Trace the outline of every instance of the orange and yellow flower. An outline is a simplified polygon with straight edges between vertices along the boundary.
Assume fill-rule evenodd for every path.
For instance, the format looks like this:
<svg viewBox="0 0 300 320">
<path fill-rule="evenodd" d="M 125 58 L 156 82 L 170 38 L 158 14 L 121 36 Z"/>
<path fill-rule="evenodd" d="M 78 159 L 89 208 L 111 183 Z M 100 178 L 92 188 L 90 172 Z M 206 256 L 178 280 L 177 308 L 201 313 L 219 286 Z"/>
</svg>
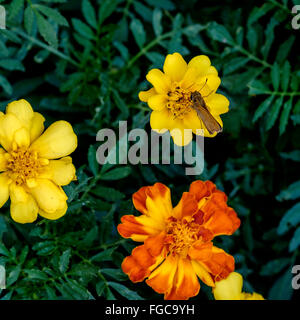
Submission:
<svg viewBox="0 0 300 320">
<path fill-rule="evenodd" d="M 139 96 L 140 101 L 147 102 L 152 111 L 150 121 L 151 128 L 158 133 L 163 133 L 169 130 L 175 144 L 180 146 L 187 145 L 192 139 L 192 132 L 196 134 L 203 135 L 202 131 L 196 129 L 203 129 L 204 137 L 214 137 L 217 133 L 209 133 L 202 120 L 199 119 L 196 111 L 192 108 L 191 93 L 197 90 L 202 96 L 206 104 L 208 110 L 218 123 L 223 127 L 223 123 L 219 115 L 228 112 L 229 102 L 226 97 L 216 92 L 221 82 L 216 68 L 212 66 L 210 60 L 207 56 L 203 55 L 196 56 L 188 64 L 179 53 L 177 53 L 167 55 L 163 68 L 163 72 L 158 69 L 153 69 L 148 72 L 146 78 L 154 87 L 146 91 L 140 91 Z"/>
<path fill-rule="evenodd" d="M 217 235 L 232 235 L 240 225 L 240 221 L 233 209 L 227 206 L 227 197 L 223 192 L 218 190 L 212 182 L 195 181 L 191 184 L 189 192 L 184 192 L 177 206 L 173 208 L 171 201 L 170 188 L 158 182 L 152 186 L 143 187 L 133 195 L 133 203 L 136 209 L 141 212 L 141 216 L 126 215 L 121 218 L 122 223 L 118 225 L 118 232 L 125 238 L 130 238 L 135 241 L 143 242 L 143 244 L 133 249 L 132 254 L 123 260 L 122 269 L 129 277 L 132 282 L 140 282 L 147 278 L 146 283 L 157 292 L 164 295 L 165 299 L 185 300 L 198 294 L 200 287 L 198 276 L 207 286 L 215 287 L 215 282 L 227 277 L 234 269 L 234 258 L 221 249 L 214 246 L 212 240 Z"/>
<path fill-rule="evenodd" d="M 37 219 L 38 214 L 45 218 L 53 220 L 61 217 L 67 212 L 67 197 L 61 186 L 69 184 L 75 177 L 75 168 L 69 155 L 77 148 L 77 137 L 74 132 L 71 125 L 65 121 L 58 121 L 54 123 L 43 133 L 44 129 L 44 118 L 40 113 L 34 112 L 31 105 L 24 99 L 12 102 L 6 107 L 6 114 L 0 112 L 0 144 L 4 147 L 0 149 L 0 184 L 0 208 L 11 198 L 10 211 L 13 220 L 19 223 L 30 223 Z"/>
<path fill-rule="evenodd" d="M 236 272 L 232 272 L 227 278 L 220 281 L 216 283 L 215 287 L 213 289 L 213 293 L 216 301 L 217 300 L 264 300 L 263 296 L 262 295 L 255 292 L 251 293 L 248 293 L 242 292 L 243 283 L 243 279 L 242 275 Z"/>
</svg>

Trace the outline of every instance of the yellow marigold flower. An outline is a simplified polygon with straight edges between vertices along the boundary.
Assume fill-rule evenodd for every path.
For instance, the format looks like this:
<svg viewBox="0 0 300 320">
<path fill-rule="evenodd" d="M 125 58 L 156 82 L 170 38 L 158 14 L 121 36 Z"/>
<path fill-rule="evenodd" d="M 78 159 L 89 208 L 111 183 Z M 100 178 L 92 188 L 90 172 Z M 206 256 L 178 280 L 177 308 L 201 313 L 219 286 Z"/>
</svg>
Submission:
<svg viewBox="0 0 300 320">
<path fill-rule="evenodd" d="M 213 289 L 213 293 L 216 301 L 217 300 L 264 300 L 263 296 L 260 294 L 254 292 L 253 294 L 242 292 L 243 282 L 243 280 L 242 275 L 236 272 L 232 272 L 227 278 L 220 281 L 216 282 L 215 286 Z"/>
<path fill-rule="evenodd" d="M 199 92 L 204 100 L 205 107 L 221 129 L 223 125 L 220 115 L 229 111 L 229 102 L 226 97 L 216 92 L 221 82 L 216 68 L 212 66 L 210 60 L 207 56 L 203 55 L 196 56 L 187 64 L 183 58 L 179 53 L 176 53 L 167 55 L 163 68 L 163 72 L 158 69 L 153 69 L 148 72 L 146 78 L 154 87 L 147 91 L 140 91 L 139 96 L 140 101 L 147 102 L 152 111 L 150 121 L 151 128 L 158 133 L 164 133 L 169 129 L 175 144 L 181 146 L 188 144 L 192 139 L 192 132 L 196 134 L 202 134 L 196 129 L 203 129 L 205 137 L 214 137 L 218 132 L 209 132 L 204 122 L 198 117 L 196 109 L 192 107 L 193 103 L 191 94 L 195 92 Z M 184 131 L 184 129 L 193 129 L 189 130 Z"/>
<path fill-rule="evenodd" d="M 218 190 L 212 182 L 195 181 L 191 184 L 189 192 L 184 192 L 177 206 L 172 208 L 170 189 L 161 183 L 157 183 L 152 186 L 143 187 L 133 195 L 133 203 L 136 209 L 143 214 L 139 216 L 126 215 L 121 218 L 121 223 L 118 227 L 119 233 L 125 238 L 130 238 L 135 241 L 144 242 L 144 244 L 133 249 L 131 255 L 125 258 L 122 264 L 122 269 L 129 277 L 132 282 L 140 282 L 147 278 L 146 283 L 157 292 L 164 295 L 164 299 L 184 300 L 197 295 L 200 288 L 198 277 L 207 285 L 213 287 L 216 281 L 226 278 L 234 269 L 234 258 L 223 250 L 213 245 L 212 239 L 219 235 L 232 235 L 240 225 L 240 221 L 235 211 L 227 205 L 227 197 L 223 192 Z"/>
<path fill-rule="evenodd" d="M 10 209 L 11 216 L 13 220 L 19 223 L 31 223 L 37 219 L 38 214 L 45 218 L 53 220 L 60 218 L 67 212 L 67 197 L 61 186 L 69 184 L 75 177 L 75 169 L 71 157 L 67 157 L 77 148 L 77 137 L 74 132 L 71 125 L 65 121 L 58 121 L 54 123 L 43 133 L 44 129 L 44 118 L 40 113 L 34 112 L 31 106 L 27 101 L 23 99 L 9 103 L 6 109 L 6 114 L 0 112 L 0 144 L 4 147 L 0 149 L 0 207 L 2 207 L 10 197 L 11 202 Z"/>
</svg>

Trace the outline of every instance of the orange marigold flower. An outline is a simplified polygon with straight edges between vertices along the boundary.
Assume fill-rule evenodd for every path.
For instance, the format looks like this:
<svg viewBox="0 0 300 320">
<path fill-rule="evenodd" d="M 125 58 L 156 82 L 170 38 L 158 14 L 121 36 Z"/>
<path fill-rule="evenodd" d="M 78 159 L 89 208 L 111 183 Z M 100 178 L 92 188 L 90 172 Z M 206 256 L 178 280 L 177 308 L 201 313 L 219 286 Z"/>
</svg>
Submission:
<svg viewBox="0 0 300 320">
<path fill-rule="evenodd" d="M 184 300 L 197 295 L 200 288 L 198 277 L 209 286 L 214 287 L 216 282 L 225 278 L 234 270 L 234 258 L 221 249 L 214 246 L 212 241 L 215 236 L 233 234 L 240 225 L 240 221 L 233 209 L 227 206 L 227 196 L 210 181 L 196 181 L 191 184 L 189 192 L 184 192 L 177 206 L 173 208 L 171 201 L 170 188 L 158 182 L 152 186 L 143 187 L 137 192 L 133 194 L 133 203 L 136 209 L 141 212 L 141 216 L 126 215 L 121 218 L 122 223 L 118 225 L 118 230 L 122 237 L 145 243 L 134 248 L 131 255 L 125 258 L 122 264 L 122 269 L 129 277 L 132 282 L 140 282 L 147 278 L 146 283 L 157 292 L 163 294 L 165 299 Z"/>
</svg>

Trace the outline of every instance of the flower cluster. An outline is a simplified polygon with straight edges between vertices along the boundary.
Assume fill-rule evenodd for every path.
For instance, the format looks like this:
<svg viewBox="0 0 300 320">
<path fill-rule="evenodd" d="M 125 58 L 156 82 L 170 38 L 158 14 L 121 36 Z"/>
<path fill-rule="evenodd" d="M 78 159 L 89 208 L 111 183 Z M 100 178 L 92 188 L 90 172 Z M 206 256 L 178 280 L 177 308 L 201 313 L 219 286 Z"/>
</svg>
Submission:
<svg viewBox="0 0 300 320">
<path fill-rule="evenodd" d="M 170 189 L 163 184 L 157 183 L 152 186 L 144 187 L 133 195 L 133 203 L 136 209 L 141 212 L 141 216 L 126 215 L 121 218 L 121 223 L 118 227 L 119 233 L 125 238 L 130 238 L 135 241 L 143 242 L 143 244 L 135 248 L 130 256 L 125 258 L 122 264 L 122 269 L 129 277 L 132 282 L 140 282 L 147 278 L 146 283 L 158 293 L 164 294 L 165 299 L 187 299 L 198 294 L 200 287 L 198 277 L 208 286 L 214 287 L 216 282 L 226 278 L 234 269 L 234 258 L 221 249 L 213 245 L 212 239 L 219 235 L 232 235 L 240 225 L 240 221 L 233 209 L 227 206 L 227 196 L 211 182 L 196 181 L 191 184 L 189 191 L 184 193 L 176 207 L 172 208 Z"/>
<path fill-rule="evenodd" d="M 29 223 L 35 221 L 39 215 L 51 220 L 60 218 L 67 212 L 67 197 L 61 186 L 69 184 L 75 177 L 75 169 L 71 157 L 67 157 L 77 148 L 77 138 L 70 124 L 65 121 L 58 121 L 54 123 L 44 132 L 44 118 L 40 113 L 34 112 L 30 104 L 25 100 L 18 100 L 8 104 L 5 114 L 1 112 L 0 117 L 0 156 L 0 205 L 1 208 L 9 198 L 11 199 L 10 210 L 12 219 L 17 222 L 22 223 Z"/>
</svg>

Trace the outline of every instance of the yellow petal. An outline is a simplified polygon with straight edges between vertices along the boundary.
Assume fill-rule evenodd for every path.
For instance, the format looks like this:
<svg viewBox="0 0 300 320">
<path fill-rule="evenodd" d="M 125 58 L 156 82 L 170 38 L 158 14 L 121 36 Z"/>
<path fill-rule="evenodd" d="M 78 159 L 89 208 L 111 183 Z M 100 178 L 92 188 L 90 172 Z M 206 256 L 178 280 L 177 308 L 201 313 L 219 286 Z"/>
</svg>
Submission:
<svg viewBox="0 0 300 320">
<path fill-rule="evenodd" d="M 10 194 L 11 202 L 10 211 L 12 219 L 16 222 L 24 224 L 25 223 L 30 223 L 34 222 L 37 218 L 38 212 L 38 207 L 36 202 L 33 197 L 24 190 L 24 188 L 15 184 L 11 184 L 10 189 Z"/>
<path fill-rule="evenodd" d="M 36 112 L 35 112 L 32 119 L 31 123 L 30 132 L 30 137 L 31 143 L 35 140 L 41 135 L 44 130 L 44 123 L 45 119 L 40 113 Z"/>
<path fill-rule="evenodd" d="M 219 86 L 221 82 L 220 78 L 218 76 L 211 74 L 204 76 L 197 79 L 196 83 L 197 84 L 193 86 L 193 90 L 194 89 L 200 92 L 205 101 L 208 97 L 215 93 Z"/>
<path fill-rule="evenodd" d="M 37 140 L 35 140 L 31 146 L 31 150 L 37 151 L 40 157 L 51 159 L 55 159 L 66 156 L 73 152 L 77 146 L 77 137 L 74 132 L 72 126 L 68 122 L 64 121 L 57 121 L 50 126 Z"/>
<path fill-rule="evenodd" d="M 182 125 L 172 129 L 171 128 L 170 133 L 171 135 L 175 144 L 179 146 L 183 146 L 187 145 L 191 142 L 193 137 L 192 130 L 193 129 L 186 129 L 182 127 Z"/>
<path fill-rule="evenodd" d="M 193 109 L 191 109 L 190 112 L 187 113 L 183 119 L 183 124 L 185 128 L 189 128 L 193 130 L 193 132 L 197 130 L 195 129 L 199 129 L 203 128 L 203 124 L 198 117 L 197 112 Z"/>
<path fill-rule="evenodd" d="M 210 95 L 206 100 L 206 103 L 212 115 L 217 115 L 225 113 L 229 111 L 229 101 L 224 95 L 218 94 L 216 94 L 218 93 Z"/>
<path fill-rule="evenodd" d="M 73 164 L 72 163 L 72 158 L 70 157 L 66 157 L 59 160 L 50 160 L 48 167 L 49 170 L 51 174 L 51 180 L 56 184 L 62 186 L 67 185 L 73 180 L 75 176 L 76 170 Z"/>
<path fill-rule="evenodd" d="M 14 135 L 16 131 L 23 127 L 22 122 L 12 113 L 10 113 L 5 115 L 0 118 L 0 143 L 8 152 L 12 147 L 12 143 L 14 139 Z"/>
<path fill-rule="evenodd" d="M 24 127 L 23 127 L 19 129 L 14 133 L 14 139 L 13 139 L 15 143 L 16 143 L 18 147 L 29 147 L 30 143 L 30 138 L 29 131 Z"/>
<path fill-rule="evenodd" d="M 64 216 L 67 211 L 68 207 L 66 202 L 65 202 L 63 207 L 59 209 L 58 209 L 54 212 L 50 213 L 42 210 L 43 209 L 39 209 L 39 215 L 40 215 L 45 218 L 51 220 L 56 220 Z"/>
<path fill-rule="evenodd" d="M 195 82 L 196 82 L 198 78 L 198 74 L 196 69 L 192 67 L 188 68 L 186 73 L 180 84 L 181 86 L 181 88 L 188 90 L 186 89 L 190 89 L 192 92 L 193 90 L 193 86 Z"/>
<path fill-rule="evenodd" d="M 0 171 L 4 171 L 6 170 L 7 162 L 7 158 L 5 157 L 6 151 L 2 148 L 0 148 Z"/>
<path fill-rule="evenodd" d="M 0 176 L 0 208 L 5 204 L 9 197 L 9 179 L 5 173 L 1 173 Z"/>
<path fill-rule="evenodd" d="M 255 292 L 254 293 L 250 294 L 252 293 L 242 293 L 241 297 L 243 298 L 240 300 L 265 300 L 262 295 Z"/>
<path fill-rule="evenodd" d="M 148 103 L 149 107 L 153 110 L 157 110 L 159 111 L 166 107 L 167 102 L 168 100 L 167 95 L 161 94 L 156 94 L 149 98 Z"/>
<path fill-rule="evenodd" d="M 207 285 L 211 287 L 214 287 L 215 285 L 213 280 L 211 276 L 207 270 L 198 262 L 195 260 L 191 260 L 191 263 L 194 270 L 197 275 L 201 280 L 202 281 Z"/>
<path fill-rule="evenodd" d="M 8 104 L 6 110 L 6 114 L 10 113 L 15 115 L 22 123 L 25 127 L 29 128 L 31 123 L 31 119 L 32 119 L 34 114 L 33 110 L 31 106 L 26 100 L 22 99 L 20 100 L 14 101 Z"/>
<path fill-rule="evenodd" d="M 61 188 L 49 180 L 45 179 L 36 179 L 38 185 L 30 190 L 38 205 L 41 210 L 45 212 L 50 214 L 54 214 L 58 211 L 60 211 L 64 209 L 66 205 L 67 196 Z"/>
<path fill-rule="evenodd" d="M 241 300 L 241 296 L 243 283 L 243 279 L 241 275 L 240 274 L 236 272 L 231 272 L 227 278 L 222 280 L 215 283 L 215 288 L 213 288 L 213 293 L 216 301 L 217 300 Z"/>
<path fill-rule="evenodd" d="M 153 130 L 159 133 L 163 133 L 167 131 L 170 127 L 171 117 L 169 112 L 168 109 L 165 108 L 161 111 L 154 111 L 151 113 L 150 120 L 150 125 L 152 129 Z"/>
<path fill-rule="evenodd" d="M 165 94 L 170 90 L 171 86 L 171 81 L 170 77 L 166 75 L 161 71 L 158 69 L 151 69 L 146 76 L 146 79 L 152 84 L 155 89 L 156 92 L 158 93 Z"/>
<path fill-rule="evenodd" d="M 187 70 L 187 64 L 183 58 L 180 53 L 173 53 L 175 54 L 170 54 L 166 57 L 163 68 L 165 74 L 169 76 L 170 77 L 172 81 L 176 81 L 178 82 L 183 79 L 184 76 Z"/>
<path fill-rule="evenodd" d="M 211 65 L 210 59 L 206 56 L 204 55 L 200 55 L 195 57 L 188 63 L 188 68 L 195 68 L 197 71 L 198 78 L 208 74 L 209 71 L 211 71 L 210 67 Z"/>
<path fill-rule="evenodd" d="M 139 95 L 139 99 L 144 102 L 147 102 L 150 97 L 157 94 L 154 88 L 152 88 L 146 91 L 140 91 L 138 97 Z"/>
</svg>

